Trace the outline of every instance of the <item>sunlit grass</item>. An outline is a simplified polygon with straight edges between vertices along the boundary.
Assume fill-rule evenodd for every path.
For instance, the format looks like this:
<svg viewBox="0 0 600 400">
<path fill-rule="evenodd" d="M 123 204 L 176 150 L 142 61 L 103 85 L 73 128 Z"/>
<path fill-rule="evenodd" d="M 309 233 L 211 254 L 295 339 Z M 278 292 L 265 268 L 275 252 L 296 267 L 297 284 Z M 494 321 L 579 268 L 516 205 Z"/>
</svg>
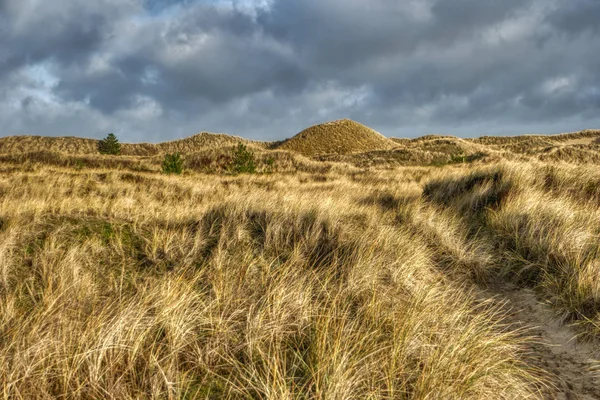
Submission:
<svg viewBox="0 0 600 400">
<path fill-rule="evenodd" d="M 537 398 L 541 374 L 527 366 L 523 333 L 511 331 L 502 324 L 502 310 L 491 303 L 476 301 L 472 283 L 493 277 L 496 266 L 487 236 L 473 238 L 472 221 L 421 194 L 423 184 L 436 179 L 461 179 L 465 169 L 406 168 L 401 170 L 361 172 L 333 168 L 327 172 L 241 176 L 189 174 L 179 177 L 109 168 L 85 169 L 34 164 L 29 171 L 6 172 L 0 179 L 0 385 L 3 398 L 151 398 L 390 399 Z"/>
</svg>

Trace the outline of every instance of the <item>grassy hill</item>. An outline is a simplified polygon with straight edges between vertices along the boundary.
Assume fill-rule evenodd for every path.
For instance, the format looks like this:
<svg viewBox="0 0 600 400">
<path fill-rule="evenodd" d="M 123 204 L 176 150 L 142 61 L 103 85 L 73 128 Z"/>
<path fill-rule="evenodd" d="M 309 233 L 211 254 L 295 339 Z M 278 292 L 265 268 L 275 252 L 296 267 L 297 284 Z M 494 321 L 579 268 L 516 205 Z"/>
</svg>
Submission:
<svg viewBox="0 0 600 400">
<path fill-rule="evenodd" d="M 270 143 L 253 141 L 230 135 L 203 132 L 186 138 L 157 144 L 143 143 L 132 144 L 126 143 L 121 144 L 122 155 L 137 156 L 151 156 L 161 154 L 178 152 L 183 154 L 196 152 L 204 149 L 224 147 L 242 143 L 260 148 L 266 148 Z M 47 151 L 83 155 L 98 154 L 97 146 L 99 140 L 73 137 L 14 136 L 0 138 L 0 154 Z"/>
<path fill-rule="evenodd" d="M 600 186 L 598 130 L 557 136 L 465 139 L 443 136 L 388 140 L 353 122 L 340 123 L 369 141 L 346 147 L 342 154 L 302 154 L 287 146 L 327 142 L 327 129 L 318 128 L 283 144 L 258 143 L 224 135 L 202 134 L 184 140 L 152 145 L 124 145 L 125 156 L 97 155 L 94 140 L 72 138 L 8 137 L 0 141 L 0 398 L 136 399 L 141 398 L 206 399 L 524 399 L 599 398 L 600 336 Z M 227 168 L 233 147 L 242 141 L 253 151 L 259 173 L 234 175 Z M 177 177 L 161 174 L 162 152 L 184 152 L 186 173 Z"/>
<path fill-rule="evenodd" d="M 346 154 L 366 152 L 378 150 L 387 150 L 391 149 L 395 146 L 394 142 L 368 127 L 352 120 L 345 119 L 317 125 L 310 127 L 284 142 L 278 146 L 279 149 L 292 151 L 311 156 L 325 154 Z"/>
<path fill-rule="evenodd" d="M 372 129 L 354 121 L 345 119 L 313 126 L 286 140 L 278 142 L 261 142 L 230 135 L 204 132 L 182 139 L 155 144 L 147 143 L 122 143 L 122 155 L 157 161 L 166 153 L 178 152 L 196 159 L 203 159 L 213 165 L 222 164 L 231 148 L 239 143 L 243 143 L 256 152 L 262 154 L 273 152 L 274 157 L 303 160 L 296 164 L 306 163 L 306 156 L 318 161 L 341 162 L 363 167 L 370 165 L 436 165 L 460 162 L 495 162 L 499 159 L 561 161 L 576 163 L 600 163 L 597 153 L 600 143 L 600 130 L 588 130 L 556 135 L 525 135 L 510 137 L 485 136 L 478 138 L 462 139 L 454 136 L 428 135 L 414 139 L 398 138 L 387 138 Z M 6 159 L 61 159 L 85 156 L 89 164 L 104 164 L 109 161 L 90 161 L 90 157 L 96 157 L 98 140 L 72 137 L 13 136 L 0 138 L 0 154 Z M 284 151 L 291 154 L 283 156 Z"/>
</svg>

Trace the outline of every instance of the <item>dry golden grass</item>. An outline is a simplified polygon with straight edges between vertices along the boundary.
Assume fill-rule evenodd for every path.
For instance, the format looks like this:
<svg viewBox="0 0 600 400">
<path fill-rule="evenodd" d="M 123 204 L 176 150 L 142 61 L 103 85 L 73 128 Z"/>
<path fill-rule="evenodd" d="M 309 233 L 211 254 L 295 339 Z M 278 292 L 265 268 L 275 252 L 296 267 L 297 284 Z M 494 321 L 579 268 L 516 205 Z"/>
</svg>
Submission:
<svg viewBox="0 0 600 400">
<path fill-rule="evenodd" d="M 121 144 L 122 155 L 131 156 L 152 156 L 178 152 L 184 154 L 194 153 L 206 149 L 212 149 L 234 145 L 241 143 L 260 148 L 270 147 L 272 143 L 252 141 L 231 135 L 203 132 L 183 139 L 155 144 L 147 143 L 137 143 L 133 144 L 125 143 Z M 7 154 L 37 152 L 43 151 L 82 155 L 98 155 L 98 140 L 73 137 L 14 136 L 0 138 L 0 154 Z"/>
<path fill-rule="evenodd" d="M 567 142 L 575 139 L 590 138 L 594 139 L 600 137 L 600 130 L 594 129 L 589 129 L 581 131 L 553 135 L 531 135 L 509 136 L 484 136 L 472 139 L 466 139 L 478 143 L 489 145 L 504 145 L 539 140 L 555 142 Z"/>
<path fill-rule="evenodd" d="M 581 325 L 584 333 L 593 338 L 600 337 L 600 241 L 599 237 L 600 215 L 600 175 L 595 167 L 540 163 L 505 163 L 499 166 L 487 167 L 465 174 L 431 181 L 425 187 L 425 194 L 431 201 L 456 215 L 461 215 L 471 231 L 489 243 L 489 248 L 495 248 L 493 263 L 488 263 L 494 276 L 515 278 L 518 283 L 538 288 L 547 300 L 553 303 L 566 320 L 574 321 Z"/>
<path fill-rule="evenodd" d="M 429 136 L 411 140 L 407 139 L 392 139 L 396 145 L 393 149 L 372 151 L 351 154 L 337 155 L 332 154 L 321 156 L 315 158 L 322 161 L 332 161 L 349 163 L 358 167 L 379 166 L 422 165 L 442 165 L 454 163 L 465 163 L 488 158 L 493 154 L 504 156 L 498 150 L 490 149 L 486 146 L 470 142 L 463 139 L 452 137 L 441 137 L 430 135 Z"/>
<path fill-rule="evenodd" d="M 510 137 L 494 137 L 488 136 L 472 139 L 463 139 L 452 136 L 428 135 L 414 139 L 387 138 L 370 128 L 351 120 L 344 119 L 314 126 L 283 142 L 260 142 L 229 135 L 203 132 L 184 139 L 154 144 L 148 143 L 122 144 L 122 155 L 158 160 L 167 153 L 182 153 L 192 159 L 203 159 L 211 165 L 198 169 L 196 161 L 194 169 L 208 172 L 217 170 L 231 148 L 240 143 L 247 145 L 254 151 L 263 154 L 275 151 L 276 156 L 291 160 L 295 155 L 280 156 L 286 151 L 321 161 L 349 163 L 361 168 L 370 166 L 437 165 L 478 161 L 495 162 L 499 160 L 528 161 L 532 160 L 551 161 L 563 161 L 573 163 L 599 163 L 598 150 L 600 146 L 600 130 L 588 130 L 557 135 L 526 135 Z M 22 158 L 36 158 L 38 154 L 57 153 L 70 156 L 98 156 L 97 140 L 72 137 L 15 136 L 0 138 L 0 154 L 13 158 L 22 153 L 31 154 L 18 156 Z"/>
<path fill-rule="evenodd" d="M 510 282 L 520 288 L 532 288 L 586 339 L 600 339 L 600 177 L 594 157 L 578 158 L 584 152 L 592 154 L 595 144 L 554 144 L 548 153 L 503 149 L 522 140 L 494 144 L 438 136 L 398 142 L 395 149 L 309 158 L 292 152 L 249 143 L 256 156 L 259 175 L 230 175 L 227 171 L 233 146 L 225 139 L 212 147 L 169 147 L 184 152 L 186 172 L 181 177 L 160 174 L 161 153 L 139 156 L 106 156 L 12 147 L 0 151 L 0 395 L 6 399 L 55 398 L 84 399 L 112 398 L 233 399 L 483 399 L 558 398 L 562 389 L 534 352 L 530 337 L 505 319 L 506 307 L 481 290 Z M 545 153 L 560 155 L 540 161 Z"/>
<path fill-rule="evenodd" d="M 278 147 L 279 149 L 292 151 L 311 156 L 326 154 L 346 154 L 366 152 L 378 150 L 388 150 L 393 148 L 397 145 L 391 140 L 370 128 L 357 122 L 347 119 L 343 119 L 313 126 L 301 132 L 295 136 L 281 143 Z"/>
<path fill-rule="evenodd" d="M 80 170 L 84 170 L 92 168 L 106 168 L 114 170 L 125 170 L 137 172 L 160 172 L 164 155 L 148 156 L 110 156 L 90 154 L 73 155 L 60 152 L 36 151 L 34 152 L 18 152 L 6 154 L 0 154 L 0 169 L 5 171 L 14 170 L 31 170 L 43 166 L 69 167 Z M 255 156 L 258 172 L 278 172 L 282 173 L 309 172 L 326 172 L 334 166 L 330 163 L 319 162 L 291 152 L 275 150 L 267 150 L 248 144 L 248 149 L 252 151 Z M 223 146 L 225 147 L 208 148 L 202 149 L 184 156 L 184 167 L 187 172 L 220 173 L 227 172 L 232 161 L 232 152 L 236 146 Z"/>
<path fill-rule="evenodd" d="M 428 135 L 414 139 L 405 139 L 391 138 L 398 146 L 390 151 L 348 155 L 343 157 L 329 156 L 320 158 L 331 161 L 343 161 L 362 167 L 372 165 L 418 165 L 431 164 L 436 165 L 463 162 L 472 162 L 477 160 L 487 163 L 494 163 L 505 160 L 520 161 L 532 161 L 565 162 L 581 164 L 600 163 L 598 152 L 600 148 L 600 130 L 584 130 L 584 131 L 553 135 L 524 135 L 511 137 L 501 136 L 497 137 L 487 136 L 471 139 L 463 139 L 451 136 L 433 135 Z"/>
<path fill-rule="evenodd" d="M 527 366 L 521 334 L 502 325 L 501 310 L 489 302 L 478 302 L 462 272 L 453 277 L 447 269 L 485 262 L 458 230 L 449 232 L 445 226 L 448 216 L 420 200 L 421 184 L 437 171 L 418 167 L 397 173 L 333 170 L 317 174 L 237 176 L 192 174 L 172 178 L 152 172 L 123 172 L 108 168 L 79 170 L 36 163 L 28 171 L 14 170 L 3 173 L 0 182 L 0 383 L 2 398 L 181 398 L 345 399 L 349 398 L 486 399 L 537 398 L 540 374 Z M 410 211 L 414 218 L 407 224 L 395 215 Z M 387 191 L 403 194 L 402 200 Z"/>
</svg>

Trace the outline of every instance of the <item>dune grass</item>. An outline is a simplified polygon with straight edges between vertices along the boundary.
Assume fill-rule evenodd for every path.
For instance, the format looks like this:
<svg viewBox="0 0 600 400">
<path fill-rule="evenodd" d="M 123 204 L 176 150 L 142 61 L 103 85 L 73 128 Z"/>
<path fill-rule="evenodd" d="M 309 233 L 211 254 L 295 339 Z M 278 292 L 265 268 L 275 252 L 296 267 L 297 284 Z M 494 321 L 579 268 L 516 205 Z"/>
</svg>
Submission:
<svg viewBox="0 0 600 400">
<path fill-rule="evenodd" d="M 169 153 L 183 153 L 188 154 L 197 152 L 201 149 L 204 150 L 237 145 L 241 143 L 264 149 L 277 143 L 273 142 L 263 142 L 248 140 L 237 136 L 203 132 L 182 139 L 158 143 L 121 143 L 121 154 L 127 156 L 149 157 Z M 0 138 L 0 154 L 8 154 L 38 152 L 55 152 L 82 155 L 98 155 L 98 140 L 75 137 L 51 137 L 24 135 Z"/>
<path fill-rule="evenodd" d="M 306 129 L 299 133 L 295 136 L 281 143 L 277 148 L 284 150 L 292 151 L 309 156 L 315 156 L 327 154 L 333 154 L 342 155 L 375 151 L 380 150 L 389 150 L 396 147 L 396 143 L 370 128 L 357 122 L 347 119 L 343 119 L 313 126 Z"/>
<path fill-rule="evenodd" d="M 162 153 L 154 148 L 143 155 L 103 156 L 75 151 L 71 154 L 32 146 L 0 153 L 0 394 L 5 399 L 56 398 L 81 399 L 222 399 L 494 399 L 541 398 L 550 379 L 547 372 L 533 367 L 530 339 L 505 320 L 506 307 L 481 295 L 480 288 L 506 282 L 535 290 L 567 322 L 575 323 L 582 337 L 593 340 L 600 338 L 600 178 L 594 153 L 597 144 L 567 146 L 562 142 L 597 135 L 592 131 L 558 137 L 469 140 L 435 136 L 397 142 L 389 149 L 358 154 L 309 157 L 263 144 L 248 143 L 256 158 L 257 174 L 232 175 L 228 169 L 234 143 L 220 137 L 198 137 L 225 141 L 210 148 L 191 143 L 183 154 L 185 174 L 177 177 L 161 174 Z M 63 151 L 77 142 L 57 141 Z"/>
<path fill-rule="evenodd" d="M 527 163 L 507 163 L 502 165 L 486 167 L 455 176 L 430 181 L 425 187 L 425 193 L 428 200 L 443 207 L 456 215 L 460 215 L 472 234 L 495 249 L 493 253 L 496 266 L 490 269 L 490 274 L 514 280 L 524 285 L 532 286 L 540 290 L 546 299 L 554 304 L 565 320 L 579 323 L 589 337 L 598 337 L 600 333 L 600 243 L 599 235 L 600 211 L 598 204 L 600 189 L 600 175 L 595 167 L 560 164 Z"/>
<path fill-rule="evenodd" d="M 393 172 L 330 172 L 239 176 L 190 174 L 179 177 L 104 168 L 86 170 L 37 164 L 28 171 L 5 172 L 0 179 L 0 390 L 5 399 L 56 398 L 132 398 L 405 399 L 491 399 L 538 398 L 543 373 L 528 366 L 523 335 L 502 324 L 502 310 L 492 303 L 478 301 L 466 273 L 450 273 L 454 269 L 487 268 L 488 261 L 461 231 L 461 220 L 421 198 L 422 184 L 437 177 L 437 169 L 417 168 Z M 456 229 L 449 231 L 445 224 L 456 223 Z"/>
<path fill-rule="evenodd" d="M 179 153 L 194 161 L 195 170 L 201 172 L 219 172 L 229 150 L 242 143 L 257 153 L 264 154 L 265 158 L 279 157 L 294 162 L 311 158 L 320 162 L 326 161 L 350 164 L 358 168 L 430 165 L 439 166 L 458 163 L 516 161 L 568 162 L 582 164 L 599 164 L 600 130 L 587 130 L 556 135 L 526 135 L 510 137 L 485 136 L 478 138 L 463 139 L 453 136 L 427 135 L 413 139 L 387 138 L 369 127 L 348 119 L 343 119 L 313 126 L 286 140 L 275 142 L 262 142 L 245 139 L 237 136 L 204 132 L 182 139 L 158 143 L 122 143 L 122 156 L 148 160 L 159 159 L 166 154 Z M 97 160 L 91 164 L 95 167 L 107 165 L 107 160 L 98 162 L 98 140 L 70 137 L 13 136 L 0 138 L 0 157 L 5 158 L 29 159 L 54 157 L 69 158 L 77 157 Z"/>
</svg>

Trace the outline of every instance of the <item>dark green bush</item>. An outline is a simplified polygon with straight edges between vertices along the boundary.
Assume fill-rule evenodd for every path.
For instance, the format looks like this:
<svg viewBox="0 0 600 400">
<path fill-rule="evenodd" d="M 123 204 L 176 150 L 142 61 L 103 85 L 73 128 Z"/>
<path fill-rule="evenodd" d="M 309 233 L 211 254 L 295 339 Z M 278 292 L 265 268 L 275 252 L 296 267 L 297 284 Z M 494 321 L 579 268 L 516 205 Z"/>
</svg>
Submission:
<svg viewBox="0 0 600 400">
<path fill-rule="evenodd" d="M 233 149 L 232 154 L 232 158 L 231 162 L 230 169 L 233 173 L 256 173 L 255 157 L 253 152 L 247 149 L 246 145 L 241 143 Z"/>
<path fill-rule="evenodd" d="M 121 147 L 119 142 L 117 138 L 113 133 L 109 133 L 107 137 L 103 139 L 98 142 L 98 150 L 101 154 L 118 155 L 121 153 Z"/>
<path fill-rule="evenodd" d="M 80 170 L 86 167 L 86 166 L 83 160 L 79 159 L 77 159 L 74 161 L 75 169 Z"/>
<path fill-rule="evenodd" d="M 175 153 L 171 154 L 166 154 L 163 161 L 162 168 L 163 173 L 168 174 L 181 174 L 183 171 L 183 161 L 179 153 Z"/>
<path fill-rule="evenodd" d="M 266 169 L 268 173 L 272 173 L 274 170 L 275 159 L 272 157 L 268 157 L 265 162 L 266 166 L 267 166 Z"/>
</svg>

